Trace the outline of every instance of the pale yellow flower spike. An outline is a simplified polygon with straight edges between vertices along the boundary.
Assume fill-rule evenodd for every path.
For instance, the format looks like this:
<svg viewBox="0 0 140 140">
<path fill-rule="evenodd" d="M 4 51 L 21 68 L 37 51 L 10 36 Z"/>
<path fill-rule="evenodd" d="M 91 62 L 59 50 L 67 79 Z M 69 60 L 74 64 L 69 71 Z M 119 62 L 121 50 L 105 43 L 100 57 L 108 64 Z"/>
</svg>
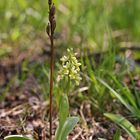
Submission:
<svg viewBox="0 0 140 140">
<path fill-rule="evenodd" d="M 81 63 L 79 63 L 76 57 L 76 53 L 74 53 L 72 47 L 71 49 L 67 49 L 67 55 L 64 56 L 60 59 L 62 63 L 62 66 L 59 72 L 60 78 L 63 79 L 67 76 L 68 77 L 70 78 L 68 79 L 75 81 L 75 84 L 78 85 L 79 85 L 80 81 L 82 78 L 80 76 L 80 72 L 79 74 L 80 70 L 80 67 Z"/>
</svg>

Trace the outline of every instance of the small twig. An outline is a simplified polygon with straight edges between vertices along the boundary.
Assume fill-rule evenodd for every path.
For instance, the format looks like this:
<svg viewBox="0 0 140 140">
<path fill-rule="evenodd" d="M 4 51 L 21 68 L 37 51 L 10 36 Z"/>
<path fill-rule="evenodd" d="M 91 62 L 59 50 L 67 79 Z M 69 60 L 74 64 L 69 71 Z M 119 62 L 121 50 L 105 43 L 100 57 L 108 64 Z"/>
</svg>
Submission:
<svg viewBox="0 0 140 140">
<path fill-rule="evenodd" d="M 53 92 L 52 94 L 53 88 L 53 79 L 54 63 L 54 31 L 56 27 L 55 14 L 55 7 L 53 3 L 52 4 L 52 0 L 48 0 L 49 10 L 49 18 L 48 27 L 47 25 L 46 31 L 49 37 L 51 45 L 51 52 L 50 67 L 50 100 L 49 111 L 50 115 L 49 113 L 50 125 L 50 140 L 52 140 L 52 100 Z"/>
<path fill-rule="evenodd" d="M 82 129 L 81 129 L 77 132 L 79 133 L 75 135 L 72 139 L 73 140 L 77 140 L 80 135 L 82 135 Z"/>
</svg>

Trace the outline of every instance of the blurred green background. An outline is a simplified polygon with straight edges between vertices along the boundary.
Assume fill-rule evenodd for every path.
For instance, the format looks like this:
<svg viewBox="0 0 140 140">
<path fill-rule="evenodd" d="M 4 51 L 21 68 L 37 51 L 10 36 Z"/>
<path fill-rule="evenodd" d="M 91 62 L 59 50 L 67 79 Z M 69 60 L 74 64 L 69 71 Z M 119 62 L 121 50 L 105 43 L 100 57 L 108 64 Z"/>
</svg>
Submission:
<svg viewBox="0 0 140 140">
<path fill-rule="evenodd" d="M 119 98 L 115 97 L 109 89 L 114 89 L 123 99 L 130 106 L 134 105 L 139 111 L 140 105 L 140 59 L 140 0 L 54 0 L 56 8 L 56 17 L 57 27 L 55 33 L 56 58 L 60 58 L 66 51 L 66 48 L 73 47 L 74 51 L 78 53 L 78 59 L 81 63 L 81 72 L 82 80 L 79 87 L 75 89 L 72 88 L 72 94 L 69 95 L 74 98 L 70 98 L 71 104 L 74 108 L 78 106 L 78 110 L 82 103 L 88 101 L 92 106 L 93 114 L 98 114 L 106 111 L 130 115 L 129 109 L 124 108 L 121 103 Z M 29 93 L 41 93 L 44 95 L 44 99 L 48 99 L 49 91 L 49 66 L 50 42 L 45 31 L 46 26 L 48 22 L 48 0 L 0 0 L 0 96 L 1 94 L 0 100 L 4 99 L 7 93 L 22 93 L 20 87 L 29 88 Z M 57 79 L 58 73 L 57 71 L 60 66 L 58 59 L 55 61 L 54 82 L 54 93 L 59 93 L 61 90 Z M 98 79 L 104 80 L 110 87 L 108 89 L 101 83 Z M 40 92 L 38 92 L 37 87 L 39 87 Z M 132 112 L 134 111 L 132 107 Z"/>
<path fill-rule="evenodd" d="M 57 8 L 56 18 L 57 16 L 57 35 L 62 34 L 64 40 L 63 44 L 82 45 L 86 43 L 86 47 L 87 46 L 95 47 L 96 45 L 102 47 L 104 43 L 106 33 L 113 33 L 113 36 L 118 30 L 120 34 L 124 32 L 130 40 L 139 41 L 140 29 L 140 0 L 116 0 L 118 1 L 110 0 L 78 0 L 73 1 L 69 0 L 65 1 L 66 0 L 58 0 L 60 1 L 54 0 Z M 19 41 L 22 37 L 31 38 L 35 36 L 39 33 L 44 33 L 47 22 L 48 11 L 47 0 L 1 0 L 0 5 L 0 38 L 1 42 L 4 41 L 10 41 L 14 42 Z"/>
<path fill-rule="evenodd" d="M 129 75 L 130 70 L 135 75 L 140 72 L 140 67 L 136 65 L 136 72 L 133 68 L 128 70 L 128 65 L 135 66 L 134 59 L 140 59 L 140 55 L 139 51 L 134 52 L 134 58 L 127 59 L 124 57 L 130 57 L 118 51 L 123 47 L 132 47 L 136 45 L 139 47 L 140 37 L 140 1 L 138 0 L 74 0 L 54 0 L 56 7 L 56 18 L 57 26 L 55 34 L 55 44 L 57 53 L 61 58 L 63 50 L 65 52 L 67 47 L 74 47 L 79 54 L 82 65 L 81 69 L 83 76 L 83 80 L 80 86 L 88 86 L 88 92 L 93 97 L 89 100 L 93 100 L 93 104 L 98 106 L 98 105 L 103 107 L 110 100 L 110 96 L 105 95 L 106 89 L 98 83 L 95 76 L 108 80 L 108 81 L 112 87 L 116 87 L 108 77 L 108 73 L 116 77 L 119 81 L 123 81 L 125 75 Z M 43 90 L 44 94 L 48 93 L 48 83 L 49 64 L 46 60 L 42 62 L 40 57 L 48 51 L 49 45 L 49 41 L 45 31 L 48 20 L 48 4 L 47 0 L 0 0 L 0 56 L 6 56 L 14 50 L 14 48 L 19 48 L 20 50 L 16 50 L 13 58 L 19 60 L 18 62 L 14 62 L 14 65 L 20 64 L 21 70 L 16 76 L 9 84 L 10 85 L 17 79 L 23 81 L 27 78 L 27 73 L 33 73 L 37 78 Z M 25 53 L 27 54 L 28 50 L 30 54 L 26 59 L 24 59 Z M 93 55 L 97 53 L 100 57 L 100 59 L 96 61 L 98 57 Z M 119 61 L 119 66 L 115 64 Z M 27 49 L 31 47 L 31 51 Z M 96 103 L 95 99 L 99 100 Z"/>
</svg>

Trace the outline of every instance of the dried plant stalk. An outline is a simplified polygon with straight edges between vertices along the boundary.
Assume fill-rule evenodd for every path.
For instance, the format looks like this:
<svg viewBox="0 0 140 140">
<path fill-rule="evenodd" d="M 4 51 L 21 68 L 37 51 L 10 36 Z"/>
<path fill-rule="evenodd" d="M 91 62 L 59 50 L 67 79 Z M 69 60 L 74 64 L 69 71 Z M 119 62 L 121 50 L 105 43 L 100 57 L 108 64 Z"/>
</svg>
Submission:
<svg viewBox="0 0 140 140">
<path fill-rule="evenodd" d="M 49 19 L 48 24 L 46 30 L 47 34 L 48 34 L 50 41 L 51 45 L 50 43 L 51 52 L 50 65 L 50 98 L 49 111 L 50 127 L 50 140 L 52 140 L 52 105 L 53 89 L 53 79 L 54 63 L 54 32 L 56 27 L 55 12 L 55 7 L 53 3 L 52 4 L 52 0 L 48 0 L 49 10 Z"/>
</svg>

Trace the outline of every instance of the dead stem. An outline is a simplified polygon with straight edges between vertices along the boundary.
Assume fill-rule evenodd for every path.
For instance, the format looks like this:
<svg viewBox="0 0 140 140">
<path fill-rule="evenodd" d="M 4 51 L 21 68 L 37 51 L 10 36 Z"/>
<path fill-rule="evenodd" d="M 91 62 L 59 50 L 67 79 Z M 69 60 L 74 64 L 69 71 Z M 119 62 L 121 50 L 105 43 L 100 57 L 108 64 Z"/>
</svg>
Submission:
<svg viewBox="0 0 140 140">
<path fill-rule="evenodd" d="M 50 131 L 50 140 L 52 140 L 52 105 L 53 89 L 53 79 L 54 63 L 54 31 L 56 26 L 55 15 L 55 7 L 53 3 L 52 5 L 52 0 L 48 0 L 49 10 L 49 20 L 48 25 L 46 29 L 46 31 L 50 39 L 51 47 L 51 51 L 50 66 L 50 95 L 49 99 L 50 97 L 49 111 Z"/>
</svg>

